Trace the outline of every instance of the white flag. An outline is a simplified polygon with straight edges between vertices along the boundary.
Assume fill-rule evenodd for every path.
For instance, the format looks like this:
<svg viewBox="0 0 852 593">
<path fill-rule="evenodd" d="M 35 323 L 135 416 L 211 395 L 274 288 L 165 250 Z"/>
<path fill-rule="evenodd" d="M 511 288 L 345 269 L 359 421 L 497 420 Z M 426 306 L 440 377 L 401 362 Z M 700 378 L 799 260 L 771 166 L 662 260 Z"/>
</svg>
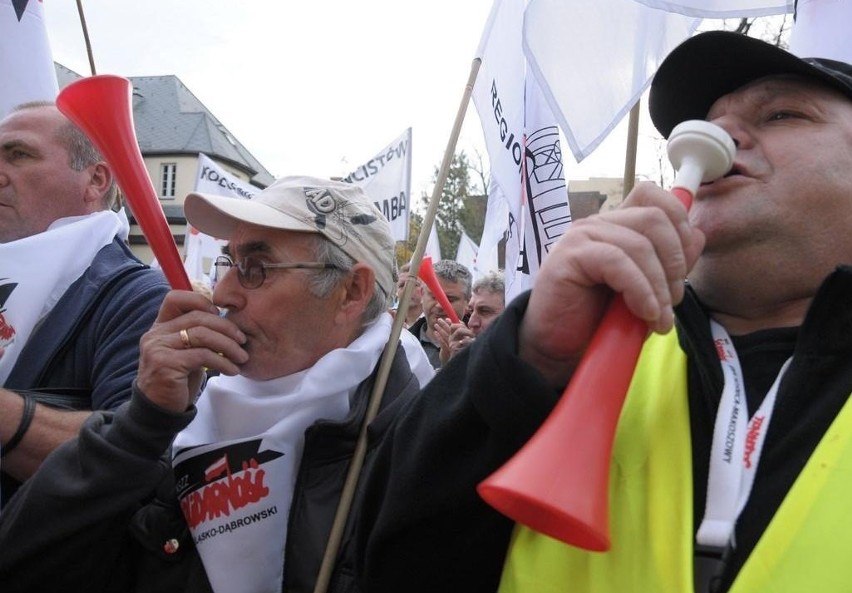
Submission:
<svg viewBox="0 0 852 593">
<path fill-rule="evenodd" d="M 390 223 L 395 241 L 404 241 L 408 239 L 411 174 L 411 151 L 412 131 L 409 127 L 405 132 L 373 157 L 350 173 L 344 180 L 361 186 Z"/>
<path fill-rule="evenodd" d="M 524 200 L 522 206 L 524 225 L 524 248 L 527 267 L 524 273 L 534 279 L 544 258 L 572 221 L 568 199 L 568 188 L 565 180 L 558 128 L 555 124 L 553 115 L 542 97 L 536 80 L 528 74 L 526 81 L 525 112 L 525 159 L 523 173 Z"/>
<path fill-rule="evenodd" d="M 519 219 L 521 183 L 521 170 L 523 162 L 525 60 L 521 48 L 521 25 L 523 18 L 524 0 L 495 0 L 477 52 L 482 61 L 472 94 L 472 99 L 479 115 L 491 168 L 491 176 L 502 191 L 510 206 L 510 216 Z"/>
<path fill-rule="evenodd" d="M 483 236 L 492 239 L 506 235 L 505 260 L 506 301 L 531 285 L 528 275 L 523 281 L 517 270 L 527 268 L 523 260 L 522 170 L 524 159 L 524 104 L 526 64 L 522 49 L 522 25 L 525 0 L 494 0 L 476 55 L 483 60 L 471 96 L 479 115 L 491 168 L 491 183 L 488 208 Z M 498 208 L 501 217 L 504 210 L 506 218 L 498 220 L 492 211 L 492 203 L 499 204 L 502 199 L 505 208 Z"/>
<path fill-rule="evenodd" d="M 493 270 L 498 270 L 498 250 L 499 242 L 505 237 L 508 226 L 507 222 L 509 219 L 508 204 L 493 175 L 492 174 L 488 191 L 488 200 L 484 226 L 479 246 L 477 263 L 478 271 L 481 275 Z"/>
<path fill-rule="evenodd" d="M 791 31 L 790 42 L 790 51 L 800 57 L 819 57 L 852 63 L 852 44 L 849 29 L 852 24 L 852 0 L 799 0 L 796 11 L 796 19 Z"/>
<path fill-rule="evenodd" d="M 197 174 L 194 191 L 202 193 L 233 197 L 237 199 L 250 199 L 260 190 L 235 176 L 224 169 L 204 154 L 199 154 Z M 222 248 L 228 241 L 213 238 L 200 232 L 187 223 L 184 266 L 190 279 L 197 280 L 209 284 L 211 279 L 208 273 L 216 257 L 222 254 Z"/>
<path fill-rule="evenodd" d="M 530 66 L 536 73 L 542 89 L 576 159 L 580 161 L 593 152 L 641 96 L 665 56 L 693 33 L 703 18 L 727 18 L 779 14 L 792 11 L 793 0 L 596 0 L 592 2 L 566 2 L 562 0 L 530 0 L 525 14 L 524 47 Z"/>
<path fill-rule="evenodd" d="M 439 238 L 437 233 L 437 229 L 434 223 L 431 228 L 423 256 L 430 256 L 433 263 L 440 261 L 442 259 Z"/>
<path fill-rule="evenodd" d="M 465 266 L 471 273 L 475 281 L 477 277 L 474 271 L 476 267 L 478 247 L 466 232 L 462 231 L 459 242 L 455 259 L 459 263 Z"/>
<path fill-rule="evenodd" d="M 489 209 L 495 206 L 502 217 L 504 209 L 509 216 L 501 221 L 487 212 L 483 236 L 490 244 L 507 231 L 505 278 L 507 301 L 530 286 L 550 245 L 563 233 L 570 219 L 558 131 L 555 118 L 542 98 L 534 75 L 527 67 L 522 45 L 524 0 L 495 0 L 477 54 L 483 61 L 472 96 L 480 118 L 491 165 L 492 179 L 498 190 L 494 199 L 489 196 Z M 505 209 L 499 201 L 501 194 L 505 202 Z M 493 249 L 487 244 L 488 254 Z"/>
<path fill-rule="evenodd" d="M 634 0 L 650 7 L 694 17 L 715 18 L 737 18 L 765 16 L 792 12 L 794 0 L 680 0 L 676 1 L 658 0 Z"/>
<path fill-rule="evenodd" d="M 562 0 L 530 0 L 524 16 L 524 50 L 529 63 L 576 159 L 580 161 L 594 150 L 638 100 L 664 57 L 675 47 L 692 34 L 701 20 L 650 8 L 633 0 L 596 0 L 592 2 L 566 2 Z"/>
<path fill-rule="evenodd" d="M 0 0 L 0 82 L 0 119 L 8 114 L 13 107 L 24 102 L 40 100 L 53 101 L 58 93 L 58 89 L 54 65 L 45 27 L 42 2 L 34 0 Z"/>
</svg>

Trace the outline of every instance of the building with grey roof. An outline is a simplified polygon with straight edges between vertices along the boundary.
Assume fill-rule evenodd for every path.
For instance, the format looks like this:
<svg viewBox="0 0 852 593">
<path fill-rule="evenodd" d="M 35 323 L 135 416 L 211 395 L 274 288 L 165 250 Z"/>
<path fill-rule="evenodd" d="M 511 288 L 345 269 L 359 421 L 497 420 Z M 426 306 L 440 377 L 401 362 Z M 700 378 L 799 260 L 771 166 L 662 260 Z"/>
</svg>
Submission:
<svg viewBox="0 0 852 593">
<path fill-rule="evenodd" d="M 175 75 L 128 77 L 132 85 L 133 122 L 140 151 L 152 182 L 179 248 L 183 245 L 186 231 L 186 221 L 183 211 L 183 201 L 186 195 L 195 189 L 200 154 L 204 154 L 229 173 L 245 183 L 261 189 L 269 185 L 274 179 L 273 175 L 261 164 Z M 129 241 L 132 249 L 144 262 L 151 262 L 153 255 L 131 213 L 131 232 Z M 78 74 L 59 64 L 55 64 L 59 89 L 82 77 Z"/>
</svg>

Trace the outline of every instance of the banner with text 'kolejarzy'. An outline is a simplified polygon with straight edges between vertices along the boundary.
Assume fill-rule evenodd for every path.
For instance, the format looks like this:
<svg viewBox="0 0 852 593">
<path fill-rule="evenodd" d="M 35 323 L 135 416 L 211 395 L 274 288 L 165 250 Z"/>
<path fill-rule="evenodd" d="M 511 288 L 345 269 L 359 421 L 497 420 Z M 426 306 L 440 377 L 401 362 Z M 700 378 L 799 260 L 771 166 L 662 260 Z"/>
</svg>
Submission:
<svg viewBox="0 0 852 593">
<path fill-rule="evenodd" d="M 204 154 L 199 154 L 198 167 L 194 191 L 202 193 L 232 197 L 236 199 L 250 199 L 261 190 L 249 184 L 227 171 Z M 222 254 L 222 248 L 227 242 L 202 233 L 187 223 L 184 266 L 190 279 L 209 284 L 211 279 L 208 274 L 215 258 Z"/>
</svg>

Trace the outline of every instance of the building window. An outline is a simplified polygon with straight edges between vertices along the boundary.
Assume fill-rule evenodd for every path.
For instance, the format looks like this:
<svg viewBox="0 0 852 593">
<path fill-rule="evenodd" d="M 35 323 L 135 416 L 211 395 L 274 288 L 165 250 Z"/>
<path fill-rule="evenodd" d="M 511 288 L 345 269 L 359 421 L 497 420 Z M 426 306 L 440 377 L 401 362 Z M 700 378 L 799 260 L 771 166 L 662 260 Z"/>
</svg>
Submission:
<svg viewBox="0 0 852 593">
<path fill-rule="evenodd" d="M 160 195 L 161 199 L 175 199 L 176 163 L 163 163 L 161 166 L 161 191 Z"/>
</svg>

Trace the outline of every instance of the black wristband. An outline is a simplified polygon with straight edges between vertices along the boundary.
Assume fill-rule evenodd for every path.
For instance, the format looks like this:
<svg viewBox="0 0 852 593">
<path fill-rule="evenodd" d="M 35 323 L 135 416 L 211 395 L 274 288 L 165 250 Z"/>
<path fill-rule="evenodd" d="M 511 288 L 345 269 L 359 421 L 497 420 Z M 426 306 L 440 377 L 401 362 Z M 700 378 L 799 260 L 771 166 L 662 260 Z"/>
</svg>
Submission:
<svg viewBox="0 0 852 593">
<path fill-rule="evenodd" d="M 22 395 L 24 402 L 24 406 L 22 416 L 18 426 L 15 432 L 8 442 L 0 448 L 0 458 L 4 457 L 18 445 L 29 428 L 35 413 L 35 400 L 28 395 Z"/>
</svg>

